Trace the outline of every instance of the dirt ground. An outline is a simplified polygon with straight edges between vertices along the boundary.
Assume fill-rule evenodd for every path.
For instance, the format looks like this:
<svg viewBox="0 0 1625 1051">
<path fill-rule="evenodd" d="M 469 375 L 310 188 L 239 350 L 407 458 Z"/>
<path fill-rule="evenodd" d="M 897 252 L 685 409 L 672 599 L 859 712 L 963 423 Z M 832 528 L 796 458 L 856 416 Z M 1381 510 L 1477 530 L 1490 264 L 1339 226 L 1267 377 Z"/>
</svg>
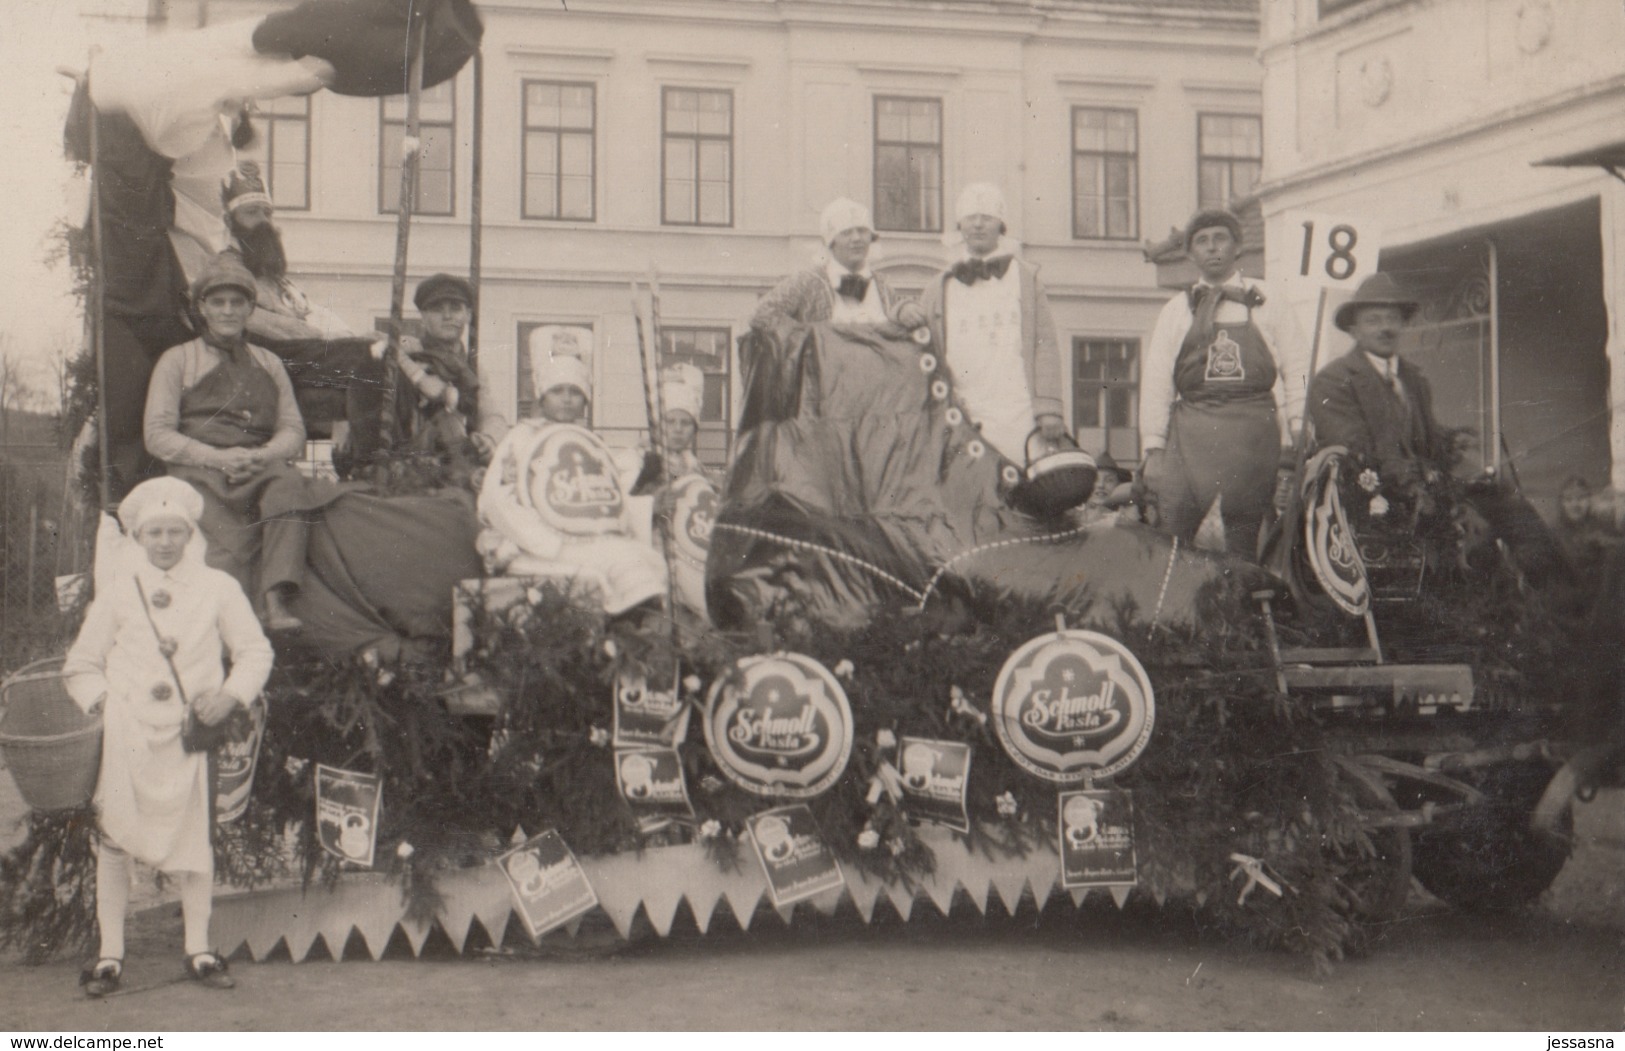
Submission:
<svg viewBox="0 0 1625 1051">
<path fill-rule="evenodd" d="M 1094 899 L 1080 912 L 1066 902 L 986 921 L 968 907 L 945 919 L 921 905 L 910 923 L 878 919 L 872 928 L 844 912 L 829 920 L 800 912 L 790 929 L 767 914 L 746 934 L 730 928 L 702 935 L 680 921 L 668 940 L 649 935 L 624 945 L 601 925 L 578 942 L 550 939 L 538 950 L 515 938 L 503 954 L 387 954 L 384 960 L 234 962 L 238 990 L 212 993 L 181 980 L 179 910 L 148 892 L 148 909 L 132 921 L 125 994 L 102 1002 L 85 1001 L 76 988 L 77 958 L 30 966 L 0 961 L 0 1029 L 25 1031 L 362 1030 L 856 1029 L 861 1030 L 1618 1030 L 1625 1025 L 1625 792 L 1611 790 L 1577 811 L 1577 853 L 1537 907 L 1489 917 L 1455 914 L 1417 888 L 1404 918 L 1388 926 L 1369 952 L 1320 974 L 1299 957 L 1223 943 L 1179 910 L 1130 905 L 1123 912 Z M 8 777 L 0 791 L 0 811 L 18 811 Z"/>
</svg>

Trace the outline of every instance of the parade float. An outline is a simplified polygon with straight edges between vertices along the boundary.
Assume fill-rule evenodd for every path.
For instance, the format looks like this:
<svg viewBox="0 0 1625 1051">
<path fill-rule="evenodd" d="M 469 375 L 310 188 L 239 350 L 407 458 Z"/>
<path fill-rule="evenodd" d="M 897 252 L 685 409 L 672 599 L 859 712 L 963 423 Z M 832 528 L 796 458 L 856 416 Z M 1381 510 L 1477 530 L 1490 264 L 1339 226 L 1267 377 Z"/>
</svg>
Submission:
<svg viewBox="0 0 1625 1051">
<path fill-rule="evenodd" d="M 375 629 L 359 645 L 317 628 L 280 648 L 258 734 L 215 757 L 221 781 L 218 833 L 214 937 L 222 951 L 255 957 L 489 946 L 575 927 L 596 909 L 625 937 L 816 912 L 911 918 L 920 910 L 1026 911 L 1100 895 L 1196 910 L 1213 929 L 1330 961 L 1357 947 L 1404 905 L 1413 877 L 1461 907 L 1517 905 L 1537 897 L 1564 864 L 1569 801 L 1595 766 L 1564 764 L 1585 732 L 1586 699 L 1611 689 L 1543 568 L 1538 532 L 1518 531 L 1520 502 L 1488 483 L 1465 484 L 1440 471 L 1426 492 L 1398 491 L 1334 449 L 1304 463 L 1268 570 L 1187 546 L 1127 518 L 1028 513 L 1035 473 L 984 446 L 926 333 L 813 325 L 751 334 L 738 347 L 746 388 L 735 460 L 721 489 L 677 479 L 660 541 L 673 582 L 660 613 L 607 616 L 592 589 L 565 575 L 481 576 L 462 555 L 436 567 L 397 567 L 434 580 L 433 617 L 406 618 L 369 596 L 390 582 L 347 575 L 328 591 Z M 87 726 L 24 725 L 25 701 L 52 694 L 49 665 L 10 680 L 0 746 L 41 759 L 26 841 L 0 861 L 0 942 L 36 957 L 79 948 L 93 932 L 94 814 L 83 790 L 45 799 L 52 761 L 86 753 Z M 366 467 L 380 499 L 419 499 L 438 478 L 381 451 Z M 543 440 L 521 467 L 524 497 L 538 514 L 569 514 Z M 674 597 L 679 573 L 703 569 L 705 612 L 687 616 Z M 640 330 L 658 347 L 658 293 L 634 297 Z M 393 315 L 399 318 L 408 209 L 404 207 Z M 570 471 L 609 474 L 578 447 Z M 346 565 L 336 526 L 329 560 Z"/>
</svg>

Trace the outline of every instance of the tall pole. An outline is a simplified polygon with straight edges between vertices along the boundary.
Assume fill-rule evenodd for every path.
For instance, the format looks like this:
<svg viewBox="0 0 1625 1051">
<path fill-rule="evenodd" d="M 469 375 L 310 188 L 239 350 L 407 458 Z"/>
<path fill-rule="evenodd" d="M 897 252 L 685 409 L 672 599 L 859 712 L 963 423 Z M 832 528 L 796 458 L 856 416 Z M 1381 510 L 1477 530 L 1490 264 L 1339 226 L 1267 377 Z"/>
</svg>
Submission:
<svg viewBox="0 0 1625 1051">
<path fill-rule="evenodd" d="M 107 419 L 107 379 L 105 355 L 105 287 L 101 195 L 102 175 L 99 154 L 99 115 L 89 91 L 87 73 L 86 100 L 89 117 L 89 144 L 91 163 L 91 228 L 93 255 L 91 325 L 97 380 L 97 427 L 99 463 L 98 489 L 100 507 L 105 513 L 111 505 L 110 452 Z"/>
<path fill-rule="evenodd" d="M 1492 439 L 1489 443 L 1492 468 L 1498 472 L 1501 465 L 1502 441 L 1500 395 L 1499 295 L 1498 290 L 1499 262 L 1496 242 L 1492 239 L 1486 239 L 1487 262 L 1489 351 L 1490 355 L 1489 378 L 1489 414 Z"/>
<path fill-rule="evenodd" d="M 386 363 L 386 378 L 380 422 L 382 452 L 392 448 L 397 438 L 397 391 L 400 375 L 396 356 L 402 334 L 407 265 L 412 213 L 415 203 L 421 144 L 420 112 L 427 17 L 427 0 L 409 0 L 408 49 L 408 102 L 406 126 L 402 146 L 401 184 L 397 213 L 397 232 L 389 318 L 390 353 Z"/>
<path fill-rule="evenodd" d="M 472 56 L 473 107 L 472 134 L 469 279 L 473 290 L 473 302 L 467 337 L 469 368 L 478 374 L 478 346 L 481 294 L 483 181 L 483 53 L 477 49 Z"/>
</svg>

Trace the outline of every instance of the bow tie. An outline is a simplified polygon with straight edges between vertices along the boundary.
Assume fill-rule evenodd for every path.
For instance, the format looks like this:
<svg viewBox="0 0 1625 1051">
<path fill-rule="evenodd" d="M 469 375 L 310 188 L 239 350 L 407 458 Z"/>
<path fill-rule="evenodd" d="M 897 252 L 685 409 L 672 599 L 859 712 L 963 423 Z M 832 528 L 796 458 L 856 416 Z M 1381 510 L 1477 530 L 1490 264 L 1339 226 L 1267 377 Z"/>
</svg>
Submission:
<svg viewBox="0 0 1625 1051">
<path fill-rule="evenodd" d="M 1000 279 L 1005 275 L 1012 261 L 1012 257 L 1007 254 L 993 258 L 972 258 L 956 263 L 951 272 L 953 277 L 966 285 L 974 285 L 978 280 L 991 279 Z"/>
<path fill-rule="evenodd" d="M 1226 300 L 1243 304 L 1250 308 L 1262 306 L 1266 299 L 1263 294 L 1257 287 L 1217 286 L 1198 283 L 1190 287 L 1187 293 L 1189 304 L 1193 312 L 1197 311 L 1205 301 L 1213 301 L 1215 306 L 1220 302 Z"/>
<path fill-rule="evenodd" d="M 857 274 L 849 273 L 842 276 L 837 289 L 838 295 L 861 302 L 865 297 L 870 282 L 869 279 Z"/>
</svg>

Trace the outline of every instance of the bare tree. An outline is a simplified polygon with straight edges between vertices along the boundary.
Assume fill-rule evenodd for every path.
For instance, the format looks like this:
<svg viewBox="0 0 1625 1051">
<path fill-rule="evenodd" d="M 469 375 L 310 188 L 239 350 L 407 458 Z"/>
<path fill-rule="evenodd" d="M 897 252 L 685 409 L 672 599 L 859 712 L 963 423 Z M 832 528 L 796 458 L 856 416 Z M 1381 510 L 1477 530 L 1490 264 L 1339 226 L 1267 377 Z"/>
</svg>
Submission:
<svg viewBox="0 0 1625 1051">
<path fill-rule="evenodd" d="M 27 395 L 27 386 L 23 378 L 20 359 L 10 350 L 10 337 L 0 337 L 0 447 L 9 444 L 9 430 L 12 410 L 22 408 Z"/>
</svg>

